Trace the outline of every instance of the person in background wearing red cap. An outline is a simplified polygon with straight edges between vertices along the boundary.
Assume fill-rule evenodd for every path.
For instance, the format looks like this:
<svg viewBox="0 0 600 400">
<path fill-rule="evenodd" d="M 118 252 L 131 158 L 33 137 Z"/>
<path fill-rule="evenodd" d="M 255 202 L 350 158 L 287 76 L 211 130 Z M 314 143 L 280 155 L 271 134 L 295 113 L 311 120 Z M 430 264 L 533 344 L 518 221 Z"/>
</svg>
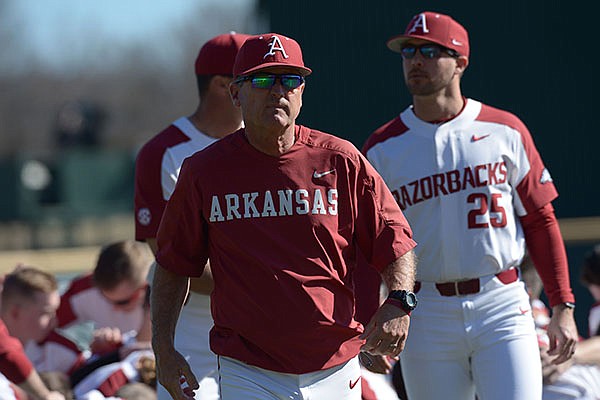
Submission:
<svg viewBox="0 0 600 400">
<path fill-rule="evenodd" d="M 240 128 L 242 124 L 241 112 L 231 102 L 229 91 L 235 57 L 240 47 L 249 35 L 231 32 L 213 37 L 202 46 L 195 61 L 195 71 L 200 102 L 195 112 L 190 117 L 181 117 L 145 144 L 140 151 L 136 160 L 135 187 L 135 230 L 136 240 L 147 242 L 155 254 L 157 249 L 155 237 L 165 206 L 174 189 L 183 160 L 187 157 Z M 210 312 L 210 293 L 213 285 L 209 265 L 201 278 L 191 279 L 189 295 L 179 318 L 175 339 L 176 348 L 185 355 L 200 383 L 200 388 L 196 392 L 196 398 L 211 400 L 219 398 L 216 374 L 217 365 L 215 355 L 209 350 L 208 333 L 213 324 Z M 171 399 L 164 387 L 157 385 L 158 400 Z"/>
<path fill-rule="evenodd" d="M 410 227 L 380 176 L 350 142 L 297 124 L 307 75 L 313 71 L 304 65 L 301 49 L 295 40 L 273 32 L 248 38 L 236 56 L 231 94 L 234 105 L 241 109 L 245 127 L 184 160 L 175 190 L 167 205 L 157 234 L 157 264 L 151 294 L 154 351 L 157 358 L 158 378 L 175 399 L 187 399 L 179 379 L 193 389 L 199 385 L 185 358 L 173 346 L 172 337 L 178 310 L 184 301 L 188 276 L 201 276 L 209 257 L 214 281 L 212 312 L 215 324 L 210 335 L 211 348 L 217 355 L 222 400 L 300 398 L 329 399 L 361 399 L 361 373 L 358 355 L 361 348 L 374 354 L 396 357 L 403 349 L 416 299 L 412 291 L 415 265 Z M 380 307 L 365 330 L 354 318 L 355 304 L 352 278 L 358 250 L 379 272 L 394 295 Z"/>
<path fill-rule="evenodd" d="M 415 289 L 422 301 L 419 310 L 413 317 L 406 350 L 400 359 L 409 399 L 472 399 L 476 394 L 480 400 L 501 399 L 533 400 L 542 398 L 542 383 L 540 358 L 528 296 L 517 270 L 527 247 L 543 281 L 553 312 L 548 332 L 553 363 L 566 362 L 573 354 L 578 336 L 573 314 L 574 298 L 570 285 L 566 253 L 551 201 L 557 197 L 557 192 L 525 125 L 514 115 L 462 96 L 460 82 L 469 62 L 469 39 L 466 29 L 449 16 L 433 12 L 423 12 L 413 17 L 403 34 L 388 40 L 387 47 L 401 55 L 405 82 L 414 103 L 398 116 L 375 131 L 364 145 L 363 152 L 383 177 L 414 230 L 419 264 Z"/>
</svg>

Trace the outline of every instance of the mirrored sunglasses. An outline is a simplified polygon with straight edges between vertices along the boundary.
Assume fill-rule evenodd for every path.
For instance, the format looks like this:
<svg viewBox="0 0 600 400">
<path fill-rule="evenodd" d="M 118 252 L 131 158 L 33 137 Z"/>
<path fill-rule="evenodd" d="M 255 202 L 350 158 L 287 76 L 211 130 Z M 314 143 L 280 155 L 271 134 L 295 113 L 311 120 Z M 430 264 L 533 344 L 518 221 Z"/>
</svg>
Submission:
<svg viewBox="0 0 600 400">
<path fill-rule="evenodd" d="M 284 88 L 289 91 L 297 88 L 302 85 L 305 81 L 303 76 L 295 74 L 269 74 L 265 75 L 257 75 L 243 76 L 236 79 L 233 83 L 239 84 L 245 81 L 250 81 L 253 88 L 262 89 L 269 89 L 273 87 L 278 80 Z"/>
<path fill-rule="evenodd" d="M 404 59 L 412 59 L 416 54 L 418 50 L 423 57 L 427 59 L 435 59 L 440 57 L 443 52 L 453 57 L 459 57 L 459 53 L 454 50 L 443 47 L 438 45 L 432 44 L 424 44 L 419 46 L 411 45 L 405 45 L 401 50 L 401 54 Z"/>
</svg>

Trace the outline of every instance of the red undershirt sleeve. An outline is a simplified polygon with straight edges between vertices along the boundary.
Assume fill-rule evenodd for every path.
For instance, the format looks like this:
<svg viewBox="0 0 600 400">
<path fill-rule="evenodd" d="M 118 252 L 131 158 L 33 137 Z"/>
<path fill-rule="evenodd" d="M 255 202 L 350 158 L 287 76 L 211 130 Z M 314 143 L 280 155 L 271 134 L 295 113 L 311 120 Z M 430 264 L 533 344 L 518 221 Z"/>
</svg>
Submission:
<svg viewBox="0 0 600 400">
<path fill-rule="evenodd" d="M 0 356 L 0 370 L 6 377 L 10 381 L 18 385 L 25 381 L 29 376 L 33 369 L 33 366 L 23 351 L 11 351 Z"/>
<path fill-rule="evenodd" d="M 574 297 L 570 284 L 568 264 L 565 247 L 552 204 L 549 203 L 539 209 L 520 218 L 530 256 L 540 276 L 551 307 L 564 302 L 574 302 Z"/>
</svg>

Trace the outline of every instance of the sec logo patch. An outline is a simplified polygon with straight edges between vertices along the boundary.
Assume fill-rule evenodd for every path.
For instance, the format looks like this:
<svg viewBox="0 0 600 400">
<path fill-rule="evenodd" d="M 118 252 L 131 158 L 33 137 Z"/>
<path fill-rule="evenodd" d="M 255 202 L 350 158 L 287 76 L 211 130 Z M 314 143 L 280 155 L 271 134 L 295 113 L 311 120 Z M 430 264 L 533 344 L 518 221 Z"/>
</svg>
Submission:
<svg viewBox="0 0 600 400">
<path fill-rule="evenodd" d="M 137 215 L 137 219 L 140 224 L 146 226 L 150 224 L 151 220 L 151 213 L 149 209 L 147 208 L 142 208 L 138 210 Z"/>
</svg>

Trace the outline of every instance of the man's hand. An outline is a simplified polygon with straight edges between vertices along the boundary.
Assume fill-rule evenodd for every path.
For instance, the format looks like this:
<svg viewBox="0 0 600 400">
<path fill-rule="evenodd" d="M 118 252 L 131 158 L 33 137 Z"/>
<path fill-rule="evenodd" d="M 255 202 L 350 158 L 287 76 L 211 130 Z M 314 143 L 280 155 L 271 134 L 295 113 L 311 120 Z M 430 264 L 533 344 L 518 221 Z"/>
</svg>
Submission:
<svg viewBox="0 0 600 400">
<path fill-rule="evenodd" d="M 157 262 L 153 280 L 151 294 L 152 340 L 152 347 L 155 352 L 157 376 L 159 381 L 175 400 L 193 399 L 193 391 L 199 387 L 197 380 L 185 358 L 175 350 L 174 343 L 175 329 L 180 312 L 187 294 L 188 285 L 189 281 L 187 277 L 177 275 L 163 268 Z M 182 386 L 182 382 L 189 386 L 185 391 Z M 183 378 L 183 382 L 179 379 Z"/>
<path fill-rule="evenodd" d="M 45 400 L 65 400 L 65 398 L 63 394 L 59 392 L 55 391 L 51 391 L 44 399 Z"/>
<path fill-rule="evenodd" d="M 392 369 L 392 365 L 389 360 L 389 357 L 385 356 L 369 354 L 369 353 L 362 351 L 359 354 L 359 360 L 362 366 L 371 372 L 381 374 L 386 374 L 390 373 Z"/>
<path fill-rule="evenodd" d="M 569 360 L 560 364 L 555 364 L 552 357 L 548 354 L 548 347 L 542 346 L 540 349 L 540 354 L 542 366 L 542 372 L 544 384 L 552 384 L 574 363 L 570 360 Z"/>
<path fill-rule="evenodd" d="M 567 308 L 562 303 L 553 307 L 551 320 L 548 326 L 547 331 L 550 345 L 549 346 L 548 355 L 552 356 L 556 356 L 551 362 L 556 365 L 566 362 L 573 356 L 578 339 L 578 331 L 574 320 L 573 309 Z"/>
<path fill-rule="evenodd" d="M 97 329 L 93 333 L 93 337 L 92 341 L 90 345 L 90 350 L 95 354 L 106 354 L 110 352 L 118 349 L 123 343 L 123 336 L 119 328 L 114 327 L 105 327 Z"/>
<path fill-rule="evenodd" d="M 375 355 L 397 357 L 404 348 L 410 323 L 410 318 L 403 310 L 396 306 L 389 304 L 383 304 L 377 311 L 365 329 L 364 333 L 359 338 L 367 340 L 360 350 Z"/>
<path fill-rule="evenodd" d="M 194 398 L 193 391 L 199 388 L 198 382 L 189 365 L 183 356 L 173 348 L 172 350 L 159 355 L 155 350 L 156 360 L 156 369 L 158 381 L 170 394 L 173 399 L 178 400 L 188 400 Z M 187 385 L 182 383 L 187 381 Z"/>
</svg>

